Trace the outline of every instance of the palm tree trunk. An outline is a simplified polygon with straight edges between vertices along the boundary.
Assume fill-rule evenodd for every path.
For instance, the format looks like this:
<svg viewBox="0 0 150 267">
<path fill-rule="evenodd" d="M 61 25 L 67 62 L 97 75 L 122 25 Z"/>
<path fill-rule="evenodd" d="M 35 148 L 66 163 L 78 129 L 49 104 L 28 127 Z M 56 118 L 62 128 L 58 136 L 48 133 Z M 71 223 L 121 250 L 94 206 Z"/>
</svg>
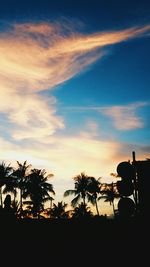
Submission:
<svg viewBox="0 0 150 267">
<path fill-rule="evenodd" d="M 83 201 L 84 207 L 86 206 L 85 199 L 85 197 L 83 197 Z"/>
<path fill-rule="evenodd" d="M 86 213 L 86 209 L 85 196 L 83 196 L 83 200 L 84 210 L 84 216 Z"/>
<path fill-rule="evenodd" d="M 16 193 L 14 193 L 14 201 L 13 208 L 16 215 L 17 210 L 16 206 L 17 208 L 16 201 Z"/>
<path fill-rule="evenodd" d="M 50 201 L 50 209 L 49 218 L 51 218 L 51 214 L 52 206 L 52 198 Z"/>
<path fill-rule="evenodd" d="M 2 187 L 0 187 L 0 196 L 1 206 L 3 209 L 3 205 L 2 192 Z"/>
<path fill-rule="evenodd" d="M 99 217 L 99 212 L 98 208 L 97 199 L 95 199 L 95 202 L 97 214 Z"/>
<path fill-rule="evenodd" d="M 20 217 L 21 219 L 22 211 L 22 189 L 20 189 Z"/>
<path fill-rule="evenodd" d="M 85 196 L 83 196 L 83 201 L 84 207 L 86 205 L 85 200 Z"/>
<path fill-rule="evenodd" d="M 113 210 L 114 216 L 115 218 L 115 210 L 114 201 L 112 201 Z"/>
</svg>

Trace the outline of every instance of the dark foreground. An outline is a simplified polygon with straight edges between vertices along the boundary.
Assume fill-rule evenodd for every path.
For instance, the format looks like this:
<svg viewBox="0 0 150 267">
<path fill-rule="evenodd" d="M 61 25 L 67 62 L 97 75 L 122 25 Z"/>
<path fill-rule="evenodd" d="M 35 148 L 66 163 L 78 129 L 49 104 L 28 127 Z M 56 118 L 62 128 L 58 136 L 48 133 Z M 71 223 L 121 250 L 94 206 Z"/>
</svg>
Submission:
<svg viewBox="0 0 150 267">
<path fill-rule="evenodd" d="M 149 219 L 145 220 L 140 219 L 120 220 L 115 220 L 96 218 L 90 219 L 50 219 L 40 220 L 34 219 L 12 220 L 0 220 L 1 238 L 8 239 L 14 238 L 19 240 L 45 240 L 49 239 L 54 241 L 57 240 L 62 240 L 67 242 L 72 240 L 76 241 L 77 240 L 101 240 L 104 242 L 111 240 L 115 243 L 115 242 L 126 241 L 132 242 L 140 239 L 148 237 L 150 229 Z"/>
<path fill-rule="evenodd" d="M 28 220 L 8 221 L 0 220 L 0 238 L 3 251 L 1 255 L 5 254 L 6 259 L 11 261 L 11 265 L 19 256 L 22 260 L 22 264 L 26 262 L 26 266 L 32 261 L 34 265 L 40 265 L 44 266 L 53 264 L 62 266 L 84 266 L 88 265 L 95 266 L 133 266 L 141 264 L 141 266 L 145 266 L 145 264 L 149 264 L 149 226 L 150 228 L 149 219 L 145 220 L 102 220 L 98 218 L 86 220 L 81 219 L 71 220 Z"/>
</svg>

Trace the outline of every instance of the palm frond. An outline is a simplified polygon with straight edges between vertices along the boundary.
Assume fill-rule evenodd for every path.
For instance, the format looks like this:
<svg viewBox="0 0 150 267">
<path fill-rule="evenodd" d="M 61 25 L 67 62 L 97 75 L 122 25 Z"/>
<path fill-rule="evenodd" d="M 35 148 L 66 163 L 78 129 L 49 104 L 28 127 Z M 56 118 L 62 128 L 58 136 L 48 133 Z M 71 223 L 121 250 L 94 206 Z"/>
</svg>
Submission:
<svg viewBox="0 0 150 267">
<path fill-rule="evenodd" d="M 81 198 L 81 197 L 82 196 L 78 195 L 71 201 L 71 205 L 74 207 L 77 205 Z"/>
<path fill-rule="evenodd" d="M 66 197 L 74 194 L 75 196 L 76 190 L 66 190 L 64 193 L 64 197 Z"/>
<path fill-rule="evenodd" d="M 88 193 L 87 192 L 87 197 L 88 201 L 92 203 L 92 205 L 95 205 L 96 201 L 96 199 L 94 195 L 92 193 L 92 195 Z"/>
</svg>

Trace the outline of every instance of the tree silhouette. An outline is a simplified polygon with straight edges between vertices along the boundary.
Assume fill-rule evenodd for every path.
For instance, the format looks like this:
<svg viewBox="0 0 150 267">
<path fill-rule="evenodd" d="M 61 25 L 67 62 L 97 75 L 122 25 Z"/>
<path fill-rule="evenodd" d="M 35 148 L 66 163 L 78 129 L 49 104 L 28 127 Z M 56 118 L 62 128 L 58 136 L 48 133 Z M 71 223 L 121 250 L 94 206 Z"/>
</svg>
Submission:
<svg viewBox="0 0 150 267">
<path fill-rule="evenodd" d="M 100 193 L 101 184 L 100 182 L 100 178 L 97 179 L 93 177 L 88 177 L 88 192 L 87 197 L 88 195 L 88 200 L 94 205 L 96 206 L 97 215 L 99 216 L 98 203 L 97 204 L 98 196 Z"/>
<path fill-rule="evenodd" d="M 50 218 L 51 216 L 51 214 L 53 203 L 54 198 L 49 195 L 50 206 L 48 210 L 47 208 L 47 216 L 48 214 Z"/>
<path fill-rule="evenodd" d="M 63 201 L 59 202 L 57 203 L 59 204 L 55 204 L 54 202 L 53 207 L 51 211 L 51 214 L 53 218 L 61 219 L 63 218 L 67 218 L 68 216 L 66 211 L 65 210 L 66 206 L 67 208 L 67 204 L 62 202 Z"/>
<path fill-rule="evenodd" d="M 53 185 L 49 183 L 48 184 L 48 179 L 54 175 L 52 174 L 47 174 L 45 170 L 36 169 L 32 169 L 26 180 L 26 182 L 23 193 L 23 198 L 26 199 L 29 197 L 31 201 L 27 201 L 23 202 L 26 204 L 30 204 L 32 207 L 32 211 L 34 216 L 39 216 L 40 212 L 44 210 L 44 203 L 50 200 L 52 200 L 52 197 L 48 194 L 51 193 L 54 195 L 55 193 L 53 189 Z"/>
<path fill-rule="evenodd" d="M 70 195 L 75 195 L 75 198 L 71 201 L 71 205 L 74 207 L 78 206 L 77 205 L 81 200 L 82 198 L 84 206 L 86 205 L 86 204 L 85 200 L 88 193 L 88 185 L 89 181 L 88 179 L 89 177 L 82 172 L 82 173 L 78 175 L 73 178 L 75 182 L 75 189 L 71 190 L 66 190 L 64 193 L 64 197 L 66 197 Z"/>
<path fill-rule="evenodd" d="M 109 184 L 106 184 L 108 183 L 102 185 L 103 189 L 101 191 L 102 196 L 101 196 L 97 199 L 99 200 L 103 198 L 105 202 L 109 202 L 110 204 L 111 206 L 112 204 L 114 216 L 115 216 L 115 209 L 114 202 L 115 198 L 120 198 L 120 194 L 118 192 L 116 183 L 111 182 L 113 183 Z"/>
<path fill-rule="evenodd" d="M 89 207 L 86 206 L 88 205 L 84 205 L 83 202 L 76 207 L 74 209 L 72 217 L 75 218 L 91 218 L 93 216 L 92 212 L 91 212 Z"/>
<path fill-rule="evenodd" d="M 31 164 L 29 164 L 28 166 L 27 161 L 23 161 L 25 162 L 23 164 L 18 161 L 17 162 L 18 168 L 14 171 L 13 176 L 17 178 L 17 181 L 18 187 L 20 190 L 20 219 L 22 215 L 22 204 L 23 192 L 26 185 L 27 177 L 29 173 L 29 170 L 31 166 Z"/>
<path fill-rule="evenodd" d="M 8 182 L 8 176 L 9 178 L 12 172 L 12 168 L 9 163 L 7 166 L 6 163 L 3 161 L 0 165 L 0 197 L 1 207 L 3 208 L 2 192 L 2 188 L 6 183 L 7 180 Z"/>
<path fill-rule="evenodd" d="M 11 171 L 10 176 L 9 174 L 5 180 L 5 183 L 3 191 L 4 194 L 11 193 L 13 193 L 14 197 L 13 203 L 16 204 L 16 200 L 17 192 L 18 183 L 16 177 L 13 176 L 13 172 L 12 173 Z M 13 169 L 12 167 L 12 172 L 13 170 Z"/>
<path fill-rule="evenodd" d="M 11 206 L 11 196 L 8 194 L 7 194 L 4 201 L 4 208 L 7 210 L 9 210 Z"/>
</svg>

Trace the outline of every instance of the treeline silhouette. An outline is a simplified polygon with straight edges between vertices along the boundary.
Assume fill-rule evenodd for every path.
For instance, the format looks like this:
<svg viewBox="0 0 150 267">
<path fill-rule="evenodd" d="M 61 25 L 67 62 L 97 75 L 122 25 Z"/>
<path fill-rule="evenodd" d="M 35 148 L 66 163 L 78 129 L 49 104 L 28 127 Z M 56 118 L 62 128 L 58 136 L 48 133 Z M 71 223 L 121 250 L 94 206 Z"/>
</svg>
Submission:
<svg viewBox="0 0 150 267">
<path fill-rule="evenodd" d="M 32 168 L 32 166 L 25 161 L 21 163 L 17 161 L 17 167 L 13 168 L 10 164 L 7 164 L 3 161 L 0 165 L 0 217 L 7 218 L 7 217 L 18 220 L 23 219 L 55 219 L 86 218 L 100 217 L 98 205 L 98 201 L 102 199 L 107 202 L 109 201 L 113 208 L 114 216 L 116 215 L 116 211 L 114 205 L 115 198 L 119 198 L 119 194 L 117 188 L 116 183 L 106 184 L 108 183 L 101 183 L 100 179 L 95 178 L 82 173 L 74 177 L 74 189 L 66 190 L 64 193 L 64 197 L 71 195 L 75 195 L 71 202 L 70 209 L 68 209 L 68 204 L 62 202 L 54 203 L 55 192 L 53 186 L 49 181 L 49 178 L 53 176 L 53 174 L 47 174 L 45 170 Z M 88 206 L 88 202 L 95 207 L 96 213 L 92 211 L 91 207 Z M 101 216 L 103 220 L 107 218 L 107 215 Z M 48 209 L 45 204 L 49 201 Z"/>
<path fill-rule="evenodd" d="M 48 178 L 55 176 L 51 173 L 49 174 L 43 169 L 38 169 L 33 167 L 25 161 L 21 164 L 18 160 L 15 168 L 3 161 L 0 164 L 0 223 L 1 229 L 5 229 L 9 235 L 29 237 L 29 234 L 35 237 L 50 235 L 51 237 L 56 234 L 64 239 L 66 234 L 73 235 L 75 240 L 77 237 L 75 233 L 77 231 L 79 236 L 92 238 L 101 235 L 105 240 L 104 233 L 113 239 L 114 238 L 122 236 L 126 237 L 131 235 L 135 238 L 136 234 L 140 232 L 140 228 L 143 222 L 145 227 L 145 218 L 148 223 L 148 207 L 149 183 L 145 189 L 145 182 L 140 182 L 148 179 L 150 160 L 139 161 L 133 164 L 129 162 L 123 162 L 118 165 L 117 170 L 117 174 L 111 174 L 116 177 L 116 182 L 108 183 L 102 183 L 100 178 L 97 179 L 82 173 L 74 177 L 74 189 L 67 189 L 64 193 L 64 197 L 72 196 L 71 203 L 68 204 L 62 201 L 55 203 L 55 191 Z M 107 215 L 101 215 L 98 202 L 102 200 L 108 202 L 112 205 L 113 215 L 111 219 Z M 118 204 L 115 208 L 115 199 L 117 199 Z M 132 167 L 136 167 L 136 171 L 134 174 Z M 132 174 L 134 179 L 129 179 Z M 143 197 L 143 193 L 148 195 Z"/>
</svg>

